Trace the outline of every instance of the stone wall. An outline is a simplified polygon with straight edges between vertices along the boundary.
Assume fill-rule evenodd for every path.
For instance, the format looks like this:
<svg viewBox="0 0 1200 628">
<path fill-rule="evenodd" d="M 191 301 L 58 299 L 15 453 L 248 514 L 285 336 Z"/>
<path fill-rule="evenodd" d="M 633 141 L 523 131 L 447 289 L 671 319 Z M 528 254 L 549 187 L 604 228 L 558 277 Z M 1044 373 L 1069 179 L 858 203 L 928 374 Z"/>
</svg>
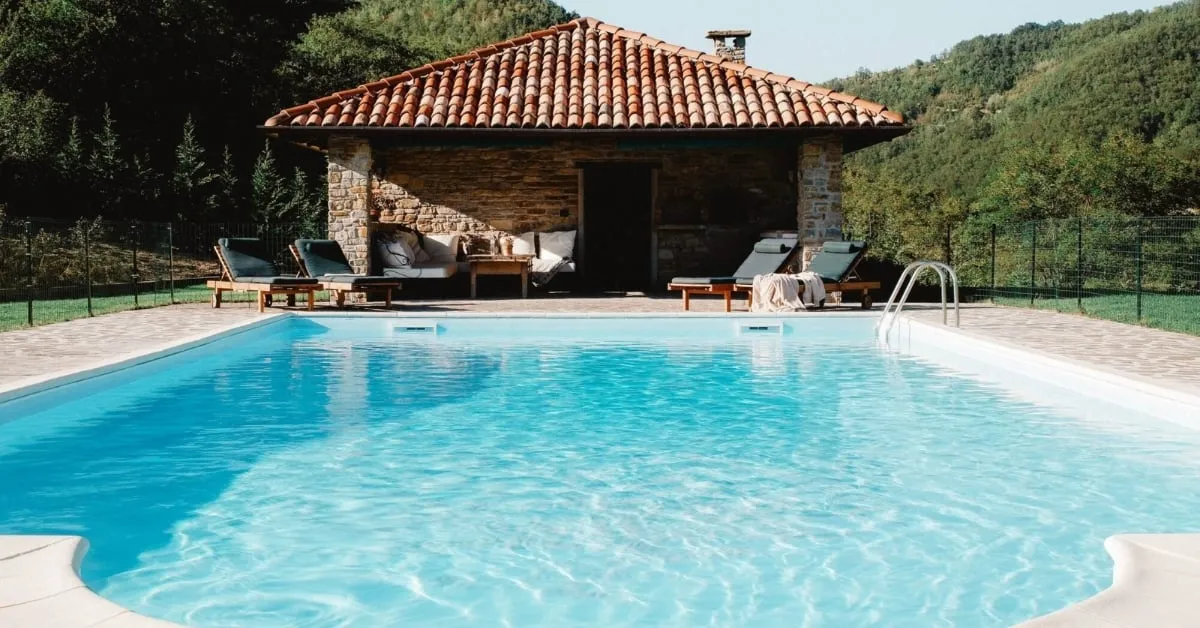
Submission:
<svg viewBox="0 0 1200 628">
<path fill-rule="evenodd" d="M 798 222 L 804 247 L 804 265 L 805 268 L 826 240 L 842 240 L 842 174 L 843 152 L 841 139 L 834 137 L 807 141 L 801 148 L 799 159 Z"/>
<path fill-rule="evenodd" d="M 413 147 L 376 149 L 371 194 L 374 220 L 381 224 L 401 224 L 426 233 L 468 233 L 482 239 L 579 224 L 580 163 L 604 161 L 642 161 L 659 165 L 656 172 L 657 275 L 662 282 L 678 274 L 713 273 L 726 274 L 740 263 L 759 232 L 765 229 L 795 228 L 796 187 L 794 181 L 795 147 L 700 143 L 671 146 L 605 142 L 559 141 L 551 143 L 495 147 Z"/>
<path fill-rule="evenodd" d="M 370 258 L 369 245 L 369 221 L 371 204 L 371 186 L 372 154 L 369 144 L 364 140 L 353 138 L 333 138 L 328 149 L 328 215 L 329 237 L 339 242 L 356 273 L 369 273 Z"/>
<path fill-rule="evenodd" d="M 341 243 L 357 272 L 367 272 L 370 233 L 380 225 L 398 224 L 426 233 L 467 233 L 479 242 L 492 242 L 497 236 L 578 225 L 581 163 L 613 161 L 636 161 L 656 164 L 655 186 L 656 268 L 660 284 L 677 275 L 729 274 L 742 260 L 760 232 L 767 230 L 796 230 L 799 222 L 806 249 L 815 251 L 826 238 L 841 238 L 841 143 L 836 137 L 803 146 L 706 140 L 650 144 L 613 140 L 516 142 L 502 146 L 369 146 L 365 139 L 337 138 L 329 146 L 329 235 Z"/>
</svg>

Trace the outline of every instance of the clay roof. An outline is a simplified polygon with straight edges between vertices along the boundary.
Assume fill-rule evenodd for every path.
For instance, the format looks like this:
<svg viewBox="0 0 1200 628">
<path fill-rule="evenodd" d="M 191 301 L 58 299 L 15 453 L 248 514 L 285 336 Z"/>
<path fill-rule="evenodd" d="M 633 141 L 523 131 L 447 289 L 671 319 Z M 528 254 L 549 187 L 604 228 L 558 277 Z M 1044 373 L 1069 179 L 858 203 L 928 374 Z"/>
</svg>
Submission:
<svg viewBox="0 0 1200 628">
<path fill-rule="evenodd" d="M 267 127 L 327 127 L 589 129 L 694 128 L 855 127 L 904 126 L 904 117 L 876 103 L 676 45 L 589 18 L 581 18 L 283 110 L 265 122 Z"/>
</svg>

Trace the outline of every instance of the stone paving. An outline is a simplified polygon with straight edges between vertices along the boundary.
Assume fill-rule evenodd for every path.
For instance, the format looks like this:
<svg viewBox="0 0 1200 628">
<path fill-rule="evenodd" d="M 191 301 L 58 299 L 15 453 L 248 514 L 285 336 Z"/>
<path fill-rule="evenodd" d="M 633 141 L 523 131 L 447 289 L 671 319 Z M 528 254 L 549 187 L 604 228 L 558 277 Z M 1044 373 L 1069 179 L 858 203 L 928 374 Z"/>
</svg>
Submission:
<svg viewBox="0 0 1200 628">
<path fill-rule="evenodd" d="M 963 307 L 962 328 L 966 331 L 1008 343 L 1114 370 L 1166 381 L 1182 387 L 1200 389 L 1200 338 L 1082 317 L 1042 311 L 984 305 Z M 258 316 L 251 304 L 233 303 L 215 311 L 206 304 L 183 305 L 120 313 L 23 330 L 0 333 L 0 385 L 69 368 L 82 368 L 118 354 L 147 350 Z M 551 297 L 524 299 L 465 299 L 400 301 L 394 311 L 404 312 L 472 313 L 487 312 L 530 313 L 680 313 L 682 304 L 677 296 L 634 296 L 608 297 Z M 939 321 L 941 313 L 935 308 L 914 305 L 905 313 L 920 320 Z M 693 312 L 722 312 L 721 299 L 693 299 Z M 824 311 L 861 312 L 856 303 Z M 734 301 L 734 311 L 746 311 L 744 301 Z"/>
</svg>

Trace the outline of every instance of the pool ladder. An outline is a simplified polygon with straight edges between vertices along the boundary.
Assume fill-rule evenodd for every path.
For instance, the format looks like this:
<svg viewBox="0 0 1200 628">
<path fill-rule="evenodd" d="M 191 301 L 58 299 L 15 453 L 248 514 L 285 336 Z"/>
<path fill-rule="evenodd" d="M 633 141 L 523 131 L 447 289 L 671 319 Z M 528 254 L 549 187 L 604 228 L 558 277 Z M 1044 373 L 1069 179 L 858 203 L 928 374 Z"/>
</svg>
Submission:
<svg viewBox="0 0 1200 628">
<path fill-rule="evenodd" d="M 944 263 L 930 260 L 919 260 L 906 267 L 899 279 L 884 309 L 883 314 L 876 327 L 879 338 L 886 342 L 892 326 L 901 313 L 913 287 L 920 275 L 927 269 L 932 269 L 938 274 L 941 292 L 941 303 L 944 325 L 948 325 L 947 275 L 951 281 L 953 289 L 954 327 L 960 327 L 959 296 L 959 283 L 956 273 L 952 267 Z M 895 304 L 895 313 L 890 311 Z M 904 288 L 902 296 L 900 288 Z"/>
</svg>

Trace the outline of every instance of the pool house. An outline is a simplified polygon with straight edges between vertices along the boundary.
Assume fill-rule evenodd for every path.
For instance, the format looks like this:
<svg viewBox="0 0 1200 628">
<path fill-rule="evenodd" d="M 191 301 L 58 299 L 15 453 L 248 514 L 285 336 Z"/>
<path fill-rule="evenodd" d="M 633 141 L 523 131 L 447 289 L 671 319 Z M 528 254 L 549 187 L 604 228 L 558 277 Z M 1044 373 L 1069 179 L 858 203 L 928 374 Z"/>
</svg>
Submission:
<svg viewBox="0 0 1200 628">
<path fill-rule="evenodd" d="M 711 31 L 715 52 L 704 53 L 585 17 L 288 108 L 267 120 L 262 128 L 273 136 L 321 149 L 328 158 L 329 234 L 342 245 L 357 272 L 378 272 L 371 239 L 400 227 L 428 234 L 454 234 L 455 255 L 497 252 L 501 239 L 529 234 L 574 232 L 568 251 L 576 287 L 598 290 L 660 291 L 671 276 L 728 272 L 765 231 L 797 232 L 807 261 L 828 240 L 842 240 L 841 173 L 843 155 L 909 132 L 903 117 L 885 106 L 745 64 L 747 31 Z"/>
</svg>

